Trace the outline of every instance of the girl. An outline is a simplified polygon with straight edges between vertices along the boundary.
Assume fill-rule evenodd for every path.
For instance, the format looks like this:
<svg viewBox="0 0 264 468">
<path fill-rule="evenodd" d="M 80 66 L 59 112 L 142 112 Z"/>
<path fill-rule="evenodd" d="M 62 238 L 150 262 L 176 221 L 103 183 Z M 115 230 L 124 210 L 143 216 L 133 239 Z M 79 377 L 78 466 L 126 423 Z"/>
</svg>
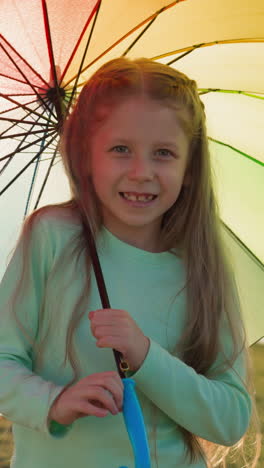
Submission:
<svg viewBox="0 0 264 468">
<path fill-rule="evenodd" d="M 73 468 L 117 468 L 121 463 L 133 468 L 134 460 L 122 415 L 123 384 L 116 370 L 112 349 L 119 351 L 130 366 L 143 412 L 150 446 L 152 465 L 161 468 L 194 468 L 215 467 L 220 460 L 224 461 L 231 446 L 241 445 L 255 407 L 252 383 L 249 371 L 249 358 L 234 280 L 225 255 L 220 234 L 220 225 L 212 184 L 203 105 L 199 98 L 196 83 L 172 68 L 144 59 L 130 60 L 121 57 L 102 66 L 85 85 L 63 131 L 61 149 L 72 192 L 70 202 L 38 209 L 27 219 L 18 246 L 2 282 L 1 296 L 0 367 L 0 410 L 13 424 L 15 448 L 11 468 Z M 102 310 L 87 245 L 87 223 L 92 227 L 110 299 L 112 309 Z"/>
</svg>

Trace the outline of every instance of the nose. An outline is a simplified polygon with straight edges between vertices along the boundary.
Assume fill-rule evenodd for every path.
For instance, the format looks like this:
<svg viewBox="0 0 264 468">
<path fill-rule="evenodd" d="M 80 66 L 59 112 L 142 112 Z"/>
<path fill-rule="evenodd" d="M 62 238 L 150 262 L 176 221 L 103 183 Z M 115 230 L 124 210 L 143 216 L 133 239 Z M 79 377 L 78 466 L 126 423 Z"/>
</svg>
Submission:
<svg viewBox="0 0 264 468">
<path fill-rule="evenodd" d="M 136 157 L 132 159 L 129 169 L 128 176 L 129 180 L 143 181 L 152 180 L 154 177 L 154 169 L 152 164 L 151 161 L 146 158 L 140 157 Z"/>
</svg>

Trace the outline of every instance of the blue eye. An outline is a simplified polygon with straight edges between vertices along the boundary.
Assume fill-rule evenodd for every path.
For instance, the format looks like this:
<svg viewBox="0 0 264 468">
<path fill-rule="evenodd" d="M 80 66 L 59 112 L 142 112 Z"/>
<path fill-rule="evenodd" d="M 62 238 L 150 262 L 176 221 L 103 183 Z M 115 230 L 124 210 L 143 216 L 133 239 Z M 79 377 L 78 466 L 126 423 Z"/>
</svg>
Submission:
<svg viewBox="0 0 264 468">
<path fill-rule="evenodd" d="M 124 149 L 124 148 L 127 149 L 127 147 L 123 145 L 118 145 L 114 147 L 113 146 L 113 150 L 115 150 L 119 153 L 123 153 L 125 151 L 118 151 L 116 150 L 121 148 Z"/>
<path fill-rule="evenodd" d="M 163 148 L 162 148 L 157 151 L 159 152 L 163 152 L 163 155 L 162 153 L 161 156 L 166 156 L 164 157 L 169 156 L 173 156 L 173 154 L 170 150 Z M 165 155 L 164 153 L 165 152 Z"/>
<path fill-rule="evenodd" d="M 163 158 L 161 159 L 173 157 L 174 156 L 172 152 L 172 151 L 169 150 L 164 148 L 159 148 L 161 149 L 158 149 L 156 153 L 157 153 L 158 157 Z M 127 146 L 123 145 L 117 145 L 112 148 L 111 151 L 113 151 L 122 155 L 122 154 L 126 154 L 129 152 L 129 148 Z"/>
</svg>

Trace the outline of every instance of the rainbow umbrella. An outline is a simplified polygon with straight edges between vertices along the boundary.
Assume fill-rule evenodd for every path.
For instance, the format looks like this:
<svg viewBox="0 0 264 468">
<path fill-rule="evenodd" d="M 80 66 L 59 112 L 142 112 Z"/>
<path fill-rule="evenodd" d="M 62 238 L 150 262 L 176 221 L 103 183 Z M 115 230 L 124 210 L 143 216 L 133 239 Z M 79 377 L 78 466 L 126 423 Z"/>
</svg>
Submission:
<svg viewBox="0 0 264 468">
<path fill-rule="evenodd" d="M 264 336 L 264 241 L 263 203 L 264 199 L 264 163 L 263 146 L 264 124 L 264 0 L 214 0 L 177 0 L 173 2 L 162 0 L 127 1 L 123 0 L 65 0 L 61 2 L 54 0 L 2 0 L 0 22 L 0 216 L 1 227 L 0 256 L 0 278 L 4 271 L 24 217 L 37 207 L 66 200 L 70 194 L 57 147 L 59 131 L 67 114 L 86 80 L 103 63 L 116 57 L 147 57 L 175 67 L 197 81 L 201 98 L 205 105 L 209 141 L 224 236 L 235 269 L 249 345 L 253 345 Z M 137 458 L 137 467 L 143 466 Z"/>
</svg>

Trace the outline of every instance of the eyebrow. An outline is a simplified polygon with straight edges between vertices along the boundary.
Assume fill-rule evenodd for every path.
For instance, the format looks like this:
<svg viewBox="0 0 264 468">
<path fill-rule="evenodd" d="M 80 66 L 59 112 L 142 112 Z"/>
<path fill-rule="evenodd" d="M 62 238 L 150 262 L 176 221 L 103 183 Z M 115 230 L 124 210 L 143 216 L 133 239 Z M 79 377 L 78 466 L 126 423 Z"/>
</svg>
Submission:
<svg viewBox="0 0 264 468">
<path fill-rule="evenodd" d="M 170 146 L 175 148 L 178 149 L 178 147 L 176 143 L 171 142 L 167 141 L 168 142 L 164 141 L 159 141 L 154 144 L 156 144 L 160 146 Z"/>
<path fill-rule="evenodd" d="M 157 141 L 153 143 L 155 144 L 153 145 L 158 146 L 167 146 L 172 147 L 178 151 L 179 148 L 178 147 L 176 143 L 168 141 Z M 130 144 L 131 142 L 131 141 L 121 137 L 116 136 L 111 138 L 112 141 L 122 141 L 122 143 L 126 144 Z"/>
</svg>

